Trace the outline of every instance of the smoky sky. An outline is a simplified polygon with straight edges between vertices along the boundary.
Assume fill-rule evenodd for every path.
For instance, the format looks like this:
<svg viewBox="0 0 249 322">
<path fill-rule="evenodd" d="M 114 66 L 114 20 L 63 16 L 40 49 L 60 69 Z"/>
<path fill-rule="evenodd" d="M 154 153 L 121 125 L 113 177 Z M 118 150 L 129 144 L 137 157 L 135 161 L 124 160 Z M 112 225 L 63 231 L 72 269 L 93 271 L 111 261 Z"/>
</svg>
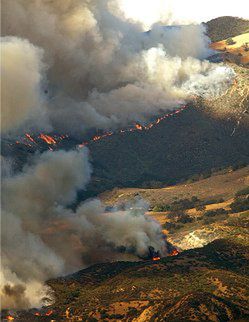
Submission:
<svg viewBox="0 0 249 322">
<path fill-rule="evenodd" d="M 48 130 L 80 135 L 90 128 L 106 130 L 128 125 L 134 121 L 144 121 L 161 111 L 175 108 L 195 95 L 199 95 L 212 98 L 220 94 L 231 82 L 234 73 L 228 67 L 221 69 L 203 60 L 212 53 L 208 46 L 210 42 L 203 25 L 163 26 L 155 23 L 146 34 L 141 25 L 124 19 L 124 15 L 115 2 L 95 0 L 87 1 L 80 0 L 52 1 L 43 0 L 39 1 L 20 0 L 14 1 L 2 0 L 2 12 L 3 84 L 6 88 L 3 98 L 3 122 L 2 129 L 4 133 L 16 130 L 30 129 L 34 131 Z"/>
</svg>

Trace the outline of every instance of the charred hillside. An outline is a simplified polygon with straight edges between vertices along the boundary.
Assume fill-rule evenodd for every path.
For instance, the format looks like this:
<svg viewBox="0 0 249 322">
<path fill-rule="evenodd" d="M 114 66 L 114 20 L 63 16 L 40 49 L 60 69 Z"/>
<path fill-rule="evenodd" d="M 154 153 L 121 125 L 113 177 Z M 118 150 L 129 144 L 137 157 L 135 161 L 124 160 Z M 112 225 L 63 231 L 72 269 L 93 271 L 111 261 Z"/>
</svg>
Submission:
<svg viewBox="0 0 249 322">
<path fill-rule="evenodd" d="M 118 134 L 89 145 L 94 171 L 94 177 L 88 189 L 95 193 L 106 190 L 116 186 L 142 186 L 144 187 L 152 185 L 152 181 L 156 181 L 165 184 L 171 184 L 201 173 L 209 172 L 214 168 L 226 167 L 232 165 L 249 162 L 249 144 L 248 140 L 249 130 L 246 126 L 240 126 L 233 134 L 234 128 L 236 123 L 232 120 L 221 120 L 206 114 L 205 109 L 190 106 L 187 110 L 162 122 L 148 131 L 143 131 L 124 134 Z"/>
<path fill-rule="evenodd" d="M 213 100 L 198 99 L 180 112 L 169 117 L 147 131 L 137 131 L 125 133 L 118 133 L 95 142 L 89 143 L 94 172 L 93 178 L 88 188 L 88 196 L 116 187 L 157 187 L 161 185 L 172 184 L 203 174 L 209 174 L 212 170 L 242 164 L 249 164 L 249 143 L 248 139 L 249 131 L 249 93 L 248 89 L 249 79 L 248 69 L 232 65 L 236 73 L 236 79 L 233 86 L 223 95 L 217 99 Z"/>
</svg>

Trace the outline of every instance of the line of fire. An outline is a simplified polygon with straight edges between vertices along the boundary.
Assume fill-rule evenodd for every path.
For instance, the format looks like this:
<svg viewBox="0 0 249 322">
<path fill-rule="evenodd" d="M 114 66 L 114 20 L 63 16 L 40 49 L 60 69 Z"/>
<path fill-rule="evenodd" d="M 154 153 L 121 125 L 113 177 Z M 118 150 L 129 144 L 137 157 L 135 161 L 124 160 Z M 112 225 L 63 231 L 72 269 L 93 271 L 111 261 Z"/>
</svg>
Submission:
<svg viewBox="0 0 249 322">
<path fill-rule="evenodd" d="M 70 139 L 69 135 L 65 134 L 58 135 L 56 134 L 48 134 L 42 133 L 38 134 L 26 133 L 20 137 L 13 143 L 9 143 L 10 146 L 16 145 L 25 146 L 31 149 L 36 149 L 41 146 L 45 146 L 47 148 L 51 151 L 55 150 L 58 147 L 60 147 L 60 143 L 62 143 Z M 149 130 L 163 121 L 171 117 L 176 116 L 187 109 L 189 105 L 184 105 L 179 108 L 171 112 L 167 113 L 148 124 L 147 125 L 143 125 L 139 123 L 136 123 L 130 127 L 116 131 L 109 131 L 99 134 L 94 135 L 82 143 L 77 144 L 77 148 L 81 148 L 90 144 L 91 143 L 98 141 L 111 136 L 115 134 L 120 134 L 129 132 L 142 131 L 147 131 Z"/>
</svg>

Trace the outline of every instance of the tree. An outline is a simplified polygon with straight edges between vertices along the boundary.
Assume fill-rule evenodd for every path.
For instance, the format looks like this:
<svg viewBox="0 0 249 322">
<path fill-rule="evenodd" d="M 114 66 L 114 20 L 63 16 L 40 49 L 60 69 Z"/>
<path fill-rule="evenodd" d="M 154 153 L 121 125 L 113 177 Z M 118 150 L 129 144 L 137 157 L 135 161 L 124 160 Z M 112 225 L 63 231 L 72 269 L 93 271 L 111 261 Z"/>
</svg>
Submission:
<svg viewBox="0 0 249 322">
<path fill-rule="evenodd" d="M 236 43 L 233 39 L 234 38 L 228 38 L 226 41 L 227 46 L 228 45 L 232 45 Z"/>
<path fill-rule="evenodd" d="M 249 51 L 249 43 L 247 42 L 245 43 L 244 43 L 242 47 L 243 47 L 244 51 Z"/>
</svg>

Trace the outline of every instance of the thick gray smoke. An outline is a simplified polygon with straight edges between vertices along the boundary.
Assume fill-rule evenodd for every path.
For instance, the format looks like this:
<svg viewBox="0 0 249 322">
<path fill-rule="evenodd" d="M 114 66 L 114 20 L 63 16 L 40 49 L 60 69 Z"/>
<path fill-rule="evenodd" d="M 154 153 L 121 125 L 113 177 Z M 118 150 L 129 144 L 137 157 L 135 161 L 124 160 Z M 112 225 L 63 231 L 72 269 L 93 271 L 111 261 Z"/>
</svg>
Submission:
<svg viewBox="0 0 249 322">
<path fill-rule="evenodd" d="M 148 247 L 152 246 L 163 254 L 166 252 L 165 245 L 160 225 L 145 215 L 146 206 L 140 201 L 133 209 L 129 209 L 121 211 L 117 210 L 107 213 L 99 200 L 93 200 L 80 204 L 74 212 L 70 207 L 76 200 L 78 190 L 84 189 L 90 178 L 91 169 L 88 162 L 87 149 L 79 151 L 70 151 L 46 152 L 35 159 L 31 165 L 25 167 L 21 173 L 3 178 L 2 187 L 2 201 L 3 207 L 2 218 L 2 262 L 1 283 L 3 287 L 1 291 L 3 307 L 14 308 L 22 307 L 39 306 L 47 290 L 42 283 L 49 278 L 69 273 L 96 262 L 119 259 L 130 258 L 127 254 L 146 256 L 148 252 Z M 125 253 L 120 253 L 121 248 Z"/>
<path fill-rule="evenodd" d="M 22 83 L 23 72 L 19 73 L 20 64 L 16 64 L 14 56 L 10 70 L 6 70 L 6 83 L 19 84 L 29 87 L 30 99 L 21 106 L 15 102 L 5 102 L 5 112 L 9 107 L 23 113 L 16 113 L 12 122 L 18 126 L 28 115 L 34 120 L 32 107 L 36 108 L 41 105 L 40 98 L 43 94 L 37 92 L 40 81 L 42 64 L 47 66 L 47 103 L 41 108 L 56 131 L 78 134 L 91 127 L 104 129 L 126 125 L 133 121 L 144 121 L 160 111 L 172 108 L 195 95 L 213 96 L 218 95 L 230 84 L 233 77 L 232 71 L 224 68 L 214 82 L 215 66 L 207 62 L 199 61 L 211 54 L 208 48 L 209 40 L 202 25 L 194 25 L 164 28 L 154 24 L 150 32 L 144 33 L 141 25 L 127 21 L 114 0 L 103 1 L 99 0 L 67 0 L 41 1 L 19 0 L 14 1 L 2 0 L 2 34 L 4 43 L 11 41 L 12 46 L 20 47 L 27 52 L 24 62 L 28 67 L 24 77 L 34 85 Z M 4 38 L 11 35 L 17 38 Z M 32 81 L 35 74 L 36 82 Z"/>
<path fill-rule="evenodd" d="M 45 67 L 42 61 L 43 54 L 43 50 L 34 46 L 27 40 L 14 37 L 3 37 L 1 45 L 1 69 L 2 81 L 1 88 L 2 92 L 1 99 L 2 110 L 1 125 L 2 132 L 6 132 L 21 125 L 26 123 L 26 128 L 32 121 L 33 127 L 41 126 L 42 128 L 49 129 L 45 115 L 45 103 L 41 94 L 42 79 L 45 71 Z"/>
<path fill-rule="evenodd" d="M 114 0 L 36 0 L 2 0 L 2 58 L 1 62 L 2 84 L 2 132 L 6 135 L 21 131 L 52 130 L 80 136 L 88 128 L 108 129 L 126 125 L 133 121 L 144 121 L 163 110 L 171 109 L 196 95 L 211 98 L 221 94 L 230 84 L 234 75 L 231 69 L 211 64 L 203 59 L 211 53 L 208 48 L 209 40 L 202 25 L 195 25 L 164 28 L 155 24 L 149 32 L 145 33 L 141 25 L 127 21 Z M 10 159 L 3 159 L 2 202 L 2 250 L 1 291 L 3 308 L 39 306 L 47 290 L 43 283 L 46 279 L 71 272 L 96 262 L 126 258 L 130 256 L 146 256 L 150 245 L 165 255 L 165 244 L 160 225 L 145 215 L 146 205 L 139 203 L 122 211 L 118 209 L 107 213 L 99 200 L 92 200 L 82 203 L 74 211 L 78 191 L 84 189 L 90 179 L 91 171 L 88 161 L 87 150 L 71 151 L 46 152 L 37 156 L 18 173 L 13 176 Z"/>
</svg>

